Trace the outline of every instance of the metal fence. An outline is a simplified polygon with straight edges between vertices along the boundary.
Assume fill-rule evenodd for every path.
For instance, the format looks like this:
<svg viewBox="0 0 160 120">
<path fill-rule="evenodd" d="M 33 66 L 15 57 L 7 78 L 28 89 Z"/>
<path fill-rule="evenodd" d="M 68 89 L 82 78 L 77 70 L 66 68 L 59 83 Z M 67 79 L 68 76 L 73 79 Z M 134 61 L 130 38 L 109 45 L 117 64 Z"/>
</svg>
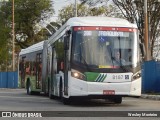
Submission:
<svg viewBox="0 0 160 120">
<path fill-rule="evenodd" d="M 156 93 L 158 92 L 159 94 L 160 90 L 160 62 L 152 61 L 146 61 L 148 62 L 144 62 L 144 64 L 142 66 L 142 93 Z"/>
<path fill-rule="evenodd" d="M 0 72 L 0 88 L 18 88 L 18 72 Z"/>
</svg>

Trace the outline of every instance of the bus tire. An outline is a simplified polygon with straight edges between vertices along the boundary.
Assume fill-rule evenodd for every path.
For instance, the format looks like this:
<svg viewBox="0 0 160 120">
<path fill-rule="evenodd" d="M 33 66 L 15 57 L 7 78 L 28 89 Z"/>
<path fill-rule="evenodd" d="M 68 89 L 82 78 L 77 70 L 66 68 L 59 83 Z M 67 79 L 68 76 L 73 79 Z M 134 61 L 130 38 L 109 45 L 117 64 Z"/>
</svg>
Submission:
<svg viewBox="0 0 160 120">
<path fill-rule="evenodd" d="M 50 81 L 48 81 L 48 87 L 49 91 L 48 89 L 48 95 L 50 99 L 54 99 L 54 94 L 53 96 L 51 90 L 52 92 L 51 87 Z"/>
<path fill-rule="evenodd" d="M 60 99 L 63 103 L 65 105 L 69 105 L 71 102 L 70 98 L 67 98 L 63 97 L 63 93 L 62 84 L 62 78 L 60 81 L 59 91 L 59 95 Z"/>
<path fill-rule="evenodd" d="M 113 100 L 113 102 L 117 104 L 121 104 L 122 102 L 122 97 L 115 97 Z"/>
<path fill-rule="evenodd" d="M 59 86 L 60 84 L 59 89 L 59 96 L 62 101 L 63 101 L 63 93 L 62 84 L 62 80 L 60 80 L 60 82 Z"/>
<path fill-rule="evenodd" d="M 54 95 L 51 94 L 51 92 L 49 92 L 49 97 L 50 99 L 54 99 L 55 98 Z"/>
<path fill-rule="evenodd" d="M 27 82 L 27 93 L 28 95 L 32 95 L 31 85 L 29 79 Z"/>
<path fill-rule="evenodd" d="M 62 101 L 63 99 L 63 104 L 66 105 L 70 105 L 71 103 L 71 102 L 70 98 L 64 98 L 63 96 Z"/>
</svg>

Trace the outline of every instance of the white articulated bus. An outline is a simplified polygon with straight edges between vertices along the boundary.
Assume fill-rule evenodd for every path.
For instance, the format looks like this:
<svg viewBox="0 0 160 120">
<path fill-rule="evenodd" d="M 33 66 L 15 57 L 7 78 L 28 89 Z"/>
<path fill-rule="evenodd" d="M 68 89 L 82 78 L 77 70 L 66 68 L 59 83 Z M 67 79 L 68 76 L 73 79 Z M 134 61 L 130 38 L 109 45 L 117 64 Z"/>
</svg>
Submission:
<svg viewBox="0 0 160 120">
<path fill-rule="evenodd" d="M 64 104 L 68 104 L 72 98 L 76 97 L 89 98 L 109 99 L 116 103 L 121 103 L 124 96 L 141 96 L 141 79 L 140 54 L 139 41 L 138 30 L 136 25 L 131 23 L 126 20 L 118 18 L 102 17 L 75 17 L 70 19 L 53 35 L 49 38 L 48 51 L 48 61 L 50 61 L 49 84 L 49 94 L 50 98 L 55 96 L 59 96 L 63 98 Z M 116 54 L 118 54 L 118 59 L 116 55 Z"/>
<path fill-rule="evenodd" d="M 64 104 L 69 104 L 72 98 L 78 98 L 103 99 L 108 99 L 116 103 L 121 103 L 124 96 L 133 96 L 137 97 L 141 95 L 141 68 L 140 63 L 141 59 L 140 55 L 143 48 L 138 46 L 140 46 L 137 26 L 123 19 L 106 17 L 76 17 L 70 19 L 46 41 L 41 42 L 21 50 L 19 57 L 19 78 L 21 87 L 27 87 L 27 94 L 31 94 L 35 92 L 44 92 L 45 94 L 49 94 L 50 99 L 56 96 L 62 98 Z"/>
<path fill-rule="evenodd" d="M 47 70 L 47 49 L 48 43 L 47 41 L 43 41 L 29 47 L 25 49 L 22 49 L 20 53 L 19 54 L 19 87 L 24 88 L 24 86 L 27 90 L 27 94 L 31 94 L 43 92 L 47 94 L 48 92 L 48 87 Z"/>
</svg>

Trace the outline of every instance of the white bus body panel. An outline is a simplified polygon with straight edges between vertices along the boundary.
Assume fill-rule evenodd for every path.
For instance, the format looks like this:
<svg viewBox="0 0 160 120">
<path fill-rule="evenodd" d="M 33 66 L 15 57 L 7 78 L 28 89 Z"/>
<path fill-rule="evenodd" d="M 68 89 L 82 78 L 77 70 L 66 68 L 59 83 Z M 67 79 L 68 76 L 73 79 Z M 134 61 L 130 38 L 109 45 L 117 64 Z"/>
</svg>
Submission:
<svg viewBox="0 0 160 120">
<path fill-rule="evenodd" d="M 25 49 L 22 49 L 20 53 L 19 54 L 19 55 L 23 55 L 29 53 L 41 50 L 43 50 L 44 41 L 42 41 L 29 47 Z"/>
<path fill-rule="evenodd" d="M 131 82 L 131 80 L 126 82 L 111 82 L 113 83 L 109 82 L 108 83 L 102 82 L 88 82 L 74 78 L 70 76 L 69 79 L 69 96 L 80 96 L 97 95 L 103 95 L 103 90 L 113 90 L 115 91 L 115 95 L 134 96 L 140 96 L 141 94 L 141 80 L 140 78 L 136 80 Z"/>
<path fill-rule="evenodd" d="M 130 78 L 129 80 L 116 80 L 116 82 L 115 83 L 112 79 L 112 76 L 117 74 L 118 75 L 119 73 L 107 73 L 109 79 L 104 80 L 104 82 L 88 82 L 71 77 L 71 73 L 69 70 L 68 75 L 68 94 L 66 97 L 64 94 L 64 97 L 69 98 L 67 97 L 74 96 L 79 96 L 98 95 L 103 95 L 103 90 L 115 90 L 115 95 L 120 95 L 137 96 L 141 95 L 141 78 L 137 80 L 133 81 L 131 81 L 133 73 L 127 73 L 128 76 L 129 74 Z M 137 28 L 137 25 L 131 23 L 124 19 L 107 17 L 75 17 L 71 18 L 54 34 L 48 39 L 48 43 L 51 45 L 57 40 L 65 34 L 65 32 L 75 26 L 77 27 L 86 26 L 94 26 L 98 28 L 99 27 L 120 27 L 133 28 Z M 55 94 L 58 95 L 59 88 L 58 86 L 59 82 L 57 82 L 57 89 Z M 69 60 L 70 62 L 70 58 L 71 48 L 70 46 L 69 53 Z M 121 73 L 120 74 L 125 75 L 126 73 Z M 64 88 L 63 86 L 63 90 L 64 92 Z M 64 83 L 64 78 L 63 81 Z"/>
<path fill-rule="evenodd" d="M 140 81 L 142 80 L 137 80 L 132 83 L 133 82 L 117 83 L 103 83 L 91 82 L 87 82 L 79 80 L 78 80 L 75 78 L 74 78 L 71 80 L 70 81 L 71 84 L 69 88 L 70 94 L 68 95 L 73 96 L 80 96 L 97 95 L 103 95 L 103 90 L 113 90 L 115 91 L 115 95 L 120 95 L 124 96 L 122 95 L 135 96 L 139 96 L 141 95 L 141 91 L 140 87 L 141 89 Z"/>
</svg>

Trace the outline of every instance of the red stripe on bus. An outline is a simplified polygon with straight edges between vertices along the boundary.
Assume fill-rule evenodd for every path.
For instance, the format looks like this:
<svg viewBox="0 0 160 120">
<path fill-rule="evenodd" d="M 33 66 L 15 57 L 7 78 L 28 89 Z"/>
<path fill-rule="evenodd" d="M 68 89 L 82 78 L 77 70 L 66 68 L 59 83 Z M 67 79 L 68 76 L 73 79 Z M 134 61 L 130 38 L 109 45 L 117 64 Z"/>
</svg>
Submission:
<svg viewBox="0 0 160 120">
<path fill-rule="evenodd" d="M 92 31 L 96 30 L 103 31 L 116 31 L 129 32 L 134 32 L 138 30 L 134 28 L 130 28 L 116 27 L 88 27 L 84 26 L 86 27 L 74 27 L 74 31 L 82 31 L 80 30 L 85 31 L 90 31 L 88 30 Z"/>
</svg>

